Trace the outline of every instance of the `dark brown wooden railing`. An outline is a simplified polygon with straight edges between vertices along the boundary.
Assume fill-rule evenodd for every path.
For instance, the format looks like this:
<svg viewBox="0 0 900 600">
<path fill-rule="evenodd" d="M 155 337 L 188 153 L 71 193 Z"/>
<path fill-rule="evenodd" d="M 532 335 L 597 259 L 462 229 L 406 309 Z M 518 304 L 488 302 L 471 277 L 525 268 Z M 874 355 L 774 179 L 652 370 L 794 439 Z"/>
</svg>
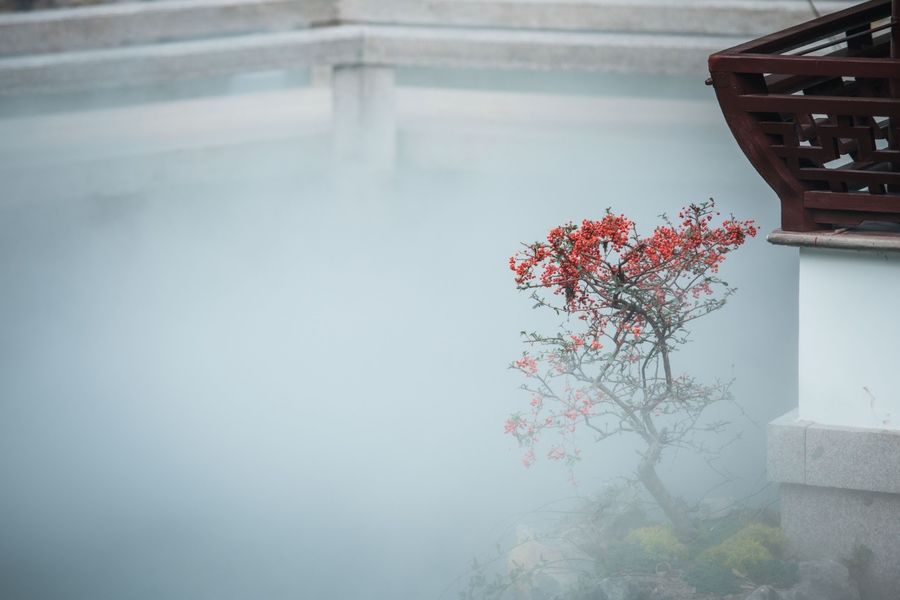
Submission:
<svg viewBox="0 0 900 600">
<path fill-rule="evenodd" d="M 896 5 L 900 0 L 893 0 L 895 10 L 892 18 L 892 0 L 875 0 L 835 13 L 709 56 L 710 78 L 728 125 L 751 163 L 779 196 L 782 206 L 782 229 L 790 231 L 805 231 L 857 226 L 866 221 L 900 222 L 900 64 Z"/>
</svg>

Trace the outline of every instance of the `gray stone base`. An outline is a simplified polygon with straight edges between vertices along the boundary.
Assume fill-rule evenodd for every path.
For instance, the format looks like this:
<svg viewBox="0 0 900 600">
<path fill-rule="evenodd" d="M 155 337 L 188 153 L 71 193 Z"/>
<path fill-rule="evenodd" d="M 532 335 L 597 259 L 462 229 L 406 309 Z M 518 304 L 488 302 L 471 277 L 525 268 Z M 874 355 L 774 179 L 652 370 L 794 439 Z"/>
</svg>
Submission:
<svg viewBox="0 0 900 600">
<path fill-rule="evenodd" d="M 826 426 L 797 420 L 795 413 L 789 413 L 769 425 L 769 478 L 781 484 L 782 525 L 800 559 L 829 559 L 849 561 L 858 578 L 862 600 L 900 600 L 900 432 Z"/>
<path fill-rule="evenodd" d="M 815 487 L 795 484 L 781 484 L 782 526 L 792 543 L 793 550 L 804 559 L 830 558 L 850 562 L 851 570 L 856 577 L 862 600 L 900 600 L 900 495 L 865 491 Z"/>
</svg>

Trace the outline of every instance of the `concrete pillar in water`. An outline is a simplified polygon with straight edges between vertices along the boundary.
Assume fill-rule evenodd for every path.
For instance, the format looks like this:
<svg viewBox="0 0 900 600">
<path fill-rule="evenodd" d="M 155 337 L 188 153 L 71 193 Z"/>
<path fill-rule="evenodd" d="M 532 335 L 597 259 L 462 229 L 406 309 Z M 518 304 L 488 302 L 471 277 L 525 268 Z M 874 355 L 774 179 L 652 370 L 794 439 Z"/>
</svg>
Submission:
<svg viewBox="0 0 900 600">
<path fill-rule="evenodd" d="M 333 128 L 335 156 L 340 161 L 380 171 L 393 169 L 396 155 L 395 78 L 394 68 L 387 66 L 353 65 L 340 65 L 334 67 L 332 75 L 333 104 Z"/>
<path fill-rule="evenodd" d="M 316 65 L 310 68 L 310 85 L 313 87 L 329 87 L 332 83 L 332 67 L 329 65 Z"/>
</svg>

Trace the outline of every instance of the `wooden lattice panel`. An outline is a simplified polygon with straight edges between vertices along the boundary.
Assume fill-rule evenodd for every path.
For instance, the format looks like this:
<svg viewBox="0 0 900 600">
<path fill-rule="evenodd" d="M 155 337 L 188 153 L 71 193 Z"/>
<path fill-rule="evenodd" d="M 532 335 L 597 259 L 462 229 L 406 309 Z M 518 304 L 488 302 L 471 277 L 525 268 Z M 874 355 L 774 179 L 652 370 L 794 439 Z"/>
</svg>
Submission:
<svg viewBox="0 0 900 600">
<path fill-rule="evenodd" d="M 900 60 L 892 57 L 891 38 L 896 29 L 890 19 L 891 0 L 874 0 L 854 8 L 782 32 L 709 57 L 713 84 L 726 119 L 743 151 L 782 200 L 782 229 L 799 231 L 839 227 L 853 227 L 867 221 L 900 221 Z"/>
</svg>

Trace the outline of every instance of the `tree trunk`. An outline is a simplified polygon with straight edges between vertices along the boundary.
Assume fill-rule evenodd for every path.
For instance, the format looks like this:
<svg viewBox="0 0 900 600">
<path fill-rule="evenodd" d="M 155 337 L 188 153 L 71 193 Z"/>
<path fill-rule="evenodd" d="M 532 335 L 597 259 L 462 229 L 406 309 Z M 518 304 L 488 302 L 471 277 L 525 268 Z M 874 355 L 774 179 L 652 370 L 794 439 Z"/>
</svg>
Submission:
<svg viewBox="0 0 900 600">
<path fill-rule="evenodd" d="M 640 465 L 638 471 L 639 480 L 651 495 L 672 524 L 675 535 L 684 543 L 690 542 L 697 535 L 697 528 L 689 516 L 687 507 L 682 500 L 671 495 L 665 487 L 655 470 L 656 457 L 651 452 L 644 459 Z"/>
</svg>

